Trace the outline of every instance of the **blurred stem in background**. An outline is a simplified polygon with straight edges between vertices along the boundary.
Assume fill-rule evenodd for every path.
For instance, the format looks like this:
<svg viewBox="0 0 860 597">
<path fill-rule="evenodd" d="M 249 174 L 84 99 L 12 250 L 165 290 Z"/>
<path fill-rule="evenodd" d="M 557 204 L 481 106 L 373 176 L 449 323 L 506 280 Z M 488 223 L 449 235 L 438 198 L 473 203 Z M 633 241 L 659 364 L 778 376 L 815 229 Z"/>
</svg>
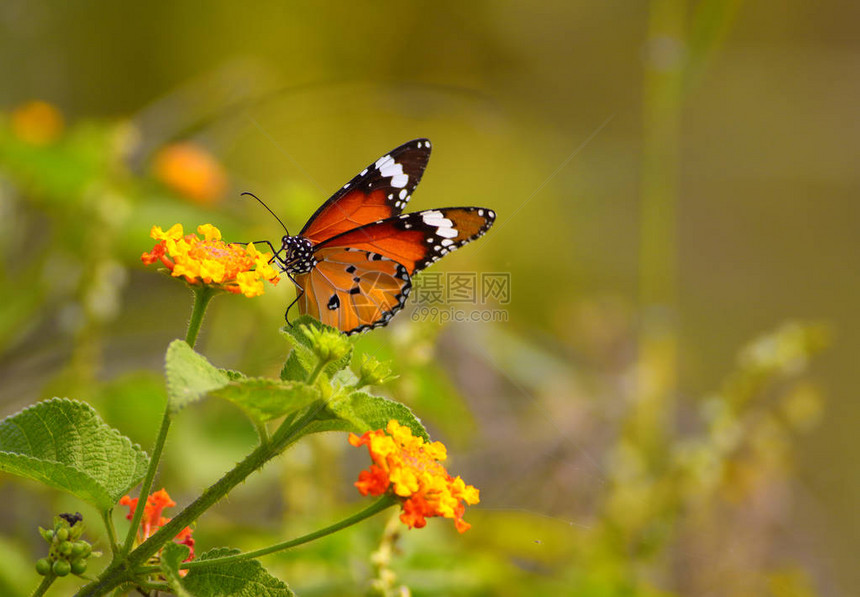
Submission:
<svg viewBox="0 0 860 597">
<path fill-rule="evenodd" d="M 681 105 L 687 11 L 686 0 L 656 0 L 651 3 L 644 76 L 643 135 L 644 140 L 641 188 L 640 287 L 641 322 L 634 413 L 630 420 L 629 440 L 646 454 L 659 459 L 665 439 L 666 423 L 673 419 L 677 371 L 677 329 L 675 320 L 677 304 L 677 215 Z"/>
<path fill-rule="evenodd" d="M 744 0 L 703 0 L 690 9 L 686 0 L 654 0 L 650 6 L 644 69 L 643 138 L 643 158 L 640 184 L 641 196 L 641 222 L 639 276 L 641 318 L 636 386 L 635 412 L 629 429 L 629 439 L 653 457 L 660 457 L 660 446 L 665 443 L 663 429 L 674 419 L 677 376 L 677 306 L 678 265 L 677 222 L 681 160 L 681 116 L 685 93 L 697 82 L 707 66 L 708 59 L 725 40 Z"/>
</svg>

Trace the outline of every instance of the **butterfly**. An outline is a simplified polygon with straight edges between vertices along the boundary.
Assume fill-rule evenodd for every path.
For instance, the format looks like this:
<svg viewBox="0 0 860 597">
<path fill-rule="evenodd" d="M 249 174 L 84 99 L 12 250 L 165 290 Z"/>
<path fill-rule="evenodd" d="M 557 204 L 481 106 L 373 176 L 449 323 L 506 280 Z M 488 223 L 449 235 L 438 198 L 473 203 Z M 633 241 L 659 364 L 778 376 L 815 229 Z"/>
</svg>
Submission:
<svg viewBox="0 0 860 597">
<path fill-rule="evenodd" d="M 297 302 L 301 314 L 307 314 L 348 334 L 355 334 L 386 325 L 396 313 L 403 308 L 412 288 L 412 277 L 442 257 L 486 233 L 495 220 L 495 212 L 487 208 L 471 207 L 441 208 L 409 213 L 402 213 L 422 177 L 430 156 L 431 142 L 423 138 L 410 141 L 396 148 L 369 165 L 322 204 L 296 236 L 283 235 L 280 249 L 274 252 L 273 260 L 297 287 L 297 299 L 286 309 L 287 322 L 290 308 Z"/>
</svg>

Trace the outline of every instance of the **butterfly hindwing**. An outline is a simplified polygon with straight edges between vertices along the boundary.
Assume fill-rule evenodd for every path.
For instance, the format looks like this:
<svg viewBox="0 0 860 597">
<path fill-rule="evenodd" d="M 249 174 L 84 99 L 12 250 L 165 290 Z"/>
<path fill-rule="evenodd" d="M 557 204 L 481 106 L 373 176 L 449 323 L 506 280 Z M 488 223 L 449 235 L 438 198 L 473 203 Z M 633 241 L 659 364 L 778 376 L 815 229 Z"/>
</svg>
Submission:
<svg viewBox="0 0 860 597">
<path fill-rule="evenodd" d="M 426 139 L 417 139 L 399 146 L 366 168 L 325 202 L 309 220 L 300 234 L 314 243 L 320 243 L 341 233 L 372 222 L 400 214 L 420 181 L 429 159 L 431 148 L 430 141 Z"/>
<path fill-rule="evenodd" d="M 401 264 L 411 276 L 452 251 L 483 235 L 492 226 L 496 215 L 491 209 L 472 207 L 457 208 L 443 208 L 405 214 L 369 224 L 347 231 L 325 241 L 317 250 L 325 248 L 354 248 L 374 254 Z"/>
<path fill-rule="evenodd" d="M 350 334 L 360 332 L 387 324 L 393 315 L 403 307 L 411 289 L 411 281 L 405 267 L 394 261 L 366 251 L 352 248 L 320 248 L 314 255 L 318 262 L 310 272 L 296 276 L 295 281 L 303 290 L 298 302 L 300 314 L 309 314 L 324 323 Z"/>
</svg>

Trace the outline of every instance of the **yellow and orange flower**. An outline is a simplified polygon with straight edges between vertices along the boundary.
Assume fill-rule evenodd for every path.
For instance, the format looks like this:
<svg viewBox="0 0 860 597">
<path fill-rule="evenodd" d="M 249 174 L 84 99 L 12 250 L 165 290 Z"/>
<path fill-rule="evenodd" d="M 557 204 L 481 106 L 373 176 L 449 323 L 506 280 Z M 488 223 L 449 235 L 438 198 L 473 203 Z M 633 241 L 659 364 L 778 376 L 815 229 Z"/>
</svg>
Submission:
<svg viewBox="0 0 860 597">
<path fill-rule="evenodd" d="M 154 172 L 157 178 L 176 192 L 196 202 L 204 204 L 212 203 L 224 195 L 227 188 L 227 177 L 223 167 L 210 153 L 198 145 L 188 142 L 182 142 L 169 145 L 161 149 L 155 157 Z"/>
<path fill-rule="evenodd" d="M 474 486 L 468 485 L 459 477 L 452 477 L 441 463 L 447 458 L 446 447 L 439 442 L 428 443 L 422 438 L 413 436 L 410 429 L 391 419 L 385 430 L 369 431 L 360 436 L 350 433 L 349 442 L 356 447 L 367 445 L 373 463 L 369 469 L 361 472 L 355 485 L 363 495 L 381 495 L 389 491 L 401 499 L 401 521 L 411 528 L 421 528 L 425 526 L 427 517 L 440 516 L 453 519 L 457 529 L 461 534 L 472 526 L 462 519 L 466 504 L 473 505 L 479 503 L 479 492 Z"/>
<path fill-rule="evenodd" d="M 148 265 L 160 261 L 169 269 L 174 277 L 184 277 L 189 284 L 207 284 L 234 293 L 252 297 L 264 294 L 263 279 L 275 285 L 281 279 L 270 263 L 272 253 L 258 251 L 253 244 L 243 245 L 226 243 L 222 240 L 220 231 L 210 224 L 200 225 L 197 230 L 203 239 L 194 234 L 184 235 L 181 224 L 176 224 L 166 231 L 157 226 L 152 227 L 151 237 L 159 241 L 151 251 L 142 255 L 141 260 Z"/>
<path fill-rule="evenodd" d="M 144 511 L 137 537 L 137 545 L 145 541 L 163 526 L 171 520 L 161 515 L 164 508 L 175 507 L 176 503 L 171 498 L 164 488 L 149 495 L 144 506 Z M 173 539 L 176 543 L 188 546 L 190 551 L 189 557 L 184 561 L 190 561 L 194 556 L 194 546 L 195 542 L 192 536 L 192 531 L 191 527 L 186 527 Z M 129 506 L 129 512 L 126 518 L 132 521 L 138 502 L 138 498 L 132 498 L 127 495 L 120 499 L 119 505 Z"/>
<path fill-rule="evenodd" d="M 12 130 L 17 137 L 23 141 L 32 145 L 41 146 L 50 145 L 59 139 L 65 126 L 62 114 L 55 106 L 44 101 L 36 100 L 25 103 L 12 112 L 11 119 Z"/>
</svg>

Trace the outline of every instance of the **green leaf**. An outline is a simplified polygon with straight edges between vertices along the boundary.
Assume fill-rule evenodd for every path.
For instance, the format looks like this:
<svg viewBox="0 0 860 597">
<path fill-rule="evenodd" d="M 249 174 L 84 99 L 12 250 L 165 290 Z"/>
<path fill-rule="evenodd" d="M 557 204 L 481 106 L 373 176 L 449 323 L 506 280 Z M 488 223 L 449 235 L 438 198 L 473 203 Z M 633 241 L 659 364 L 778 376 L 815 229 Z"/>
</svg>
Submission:
<svg viewBox="0 0 860 597">
<path fill-rule="evenodd" d="M 205 567 L 191 569 L 183 581 L 184 587 L 198 597 L 291 597 L 295 595 L 285 583 L 269 574 L 258 561 L 248 559 Z M 239 550 L 227 548 L 216 548 L 205 553 L 194 561 L 203 561 L 239 553 Z"/>
<path fill-rule="evenodd" d="M 411 429 L 414 436 L 422 438 L 429 441 L 429 435 L 421 422 L 408 407 L 398 402 L 382 397 L 358 391 L 354 391 L 346 396 L 333 398 L 329 403 L 325 412 L 330 418 L 324 420 L 322 412 L 317 419 L 309 428 L 309 432 L 330 431 L 349 431 L 360 433 L 370 430 L 385 428 L 389 420 L 394 419 Z"/>
<path fill-rule="evenodd" d="M 240 407 L 252 418 L 260 422 L 264 422 L 299 410 L 321 397 L 320 389 L 303 383 L 263 378 L 247 378 L 231 382 L 222 388 L 212 392 L 213 396 L 227 399 Z"/>
<path fill-rule="evenodd" d="M 319 360 L 313 350 L 311 341 L 300 328 L 302 324 L 318 329 L 342 333 L 338 330 L 324 324 L 309 316 L 305 315 L 292 322 L 292 326 L 286 326 L 280 330 L 288 337 L 292 345 L 292 349 L 282 369 L 280 377 L 284 380 L 299 381 L 306 381 L 316 366 Z M 329 378 L 349 364 L 351 352 L 343 357 L 326 365 L 322 372 Z"/>
<path fill-rule="evenodd" d="M 142 480 L 149 462 L 148 456 L 128 439 L 104 423 L 93 408 L 84 403 L 67 399 L 54 398 L 37 404 L 5 419 L 0 424 L 0 470 L 27 477 L 72 494 L 104 511 L 113 507 L 123 495 Z"/>
<path fill-rule="evenodd" d="M 188 546 L 169 541 L 161 551 L 160 566 L 169 585 L 176 597 L 194 597 L 191 593 L 184 588 L 179 571 L 179 565 L 190 555 L 190 550 Z"/>
<path fill-rule="evenodd" d="M 181 340 L 175 340 L 169 345 L 166 356 L 166 371 L 169 409 L 172 413 L 176 413 L 187 405 L 224 386 L 230 381 L 231 375 L 217 368 L 196 352 L 185 342 Z"/>
</svg>

